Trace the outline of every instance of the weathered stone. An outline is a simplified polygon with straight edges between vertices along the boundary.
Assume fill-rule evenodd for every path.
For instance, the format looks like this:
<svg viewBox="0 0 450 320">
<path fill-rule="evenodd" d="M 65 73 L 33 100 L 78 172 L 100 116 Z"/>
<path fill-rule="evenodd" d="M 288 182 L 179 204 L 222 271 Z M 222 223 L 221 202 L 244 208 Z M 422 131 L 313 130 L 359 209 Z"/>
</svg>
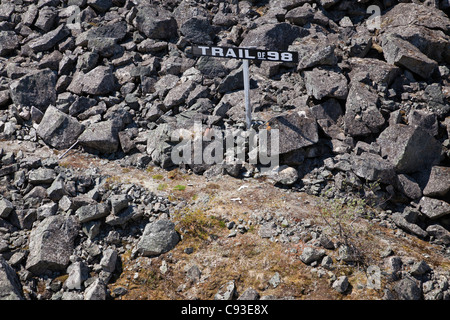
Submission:
<svg viewBox="0 0 450 320">
<path fill-rule="evenodd" d="M 362 83 L 358 82 L 353 82 L 350 86 L 346 104 L 346 112 L 344 118 L 344 126 L 347 133 L 352 136 L 366 136 L 370 134 L 379 132 L 380 128 L 385 124 L 385 120 L 378 108 L 379 100 L 377 93 L 370 90 L 369 87 Z"/>
<path fill-rule="evenodd" d="M 30 171 L 28 177 L 28 181 L 33 184 L 48 184 L 52 183 L 56 176 L 56 174 L 54 170 L 46 168 L 38 168 L 38 169 Z"/>
<path fill-rule="evenodd" d="M 41 121 L 37 130 L 37 134 L 44 142 L 57 149 L 61 149 L 68 148 L 76 142 L 79 135 L 83 132 L 84 128 L 75 118 L 69 116 L 52 106 L 49 106 L 46 111 Z"/>
<path fill-rule="evenodd" d="M 281 165 L 283 166 L 278 166 L 276 167 L 268 173 L 268 177 L 276 183 L 279 183 L 285 185 L 291 185 L 295 183 L 298 179 L 298 173 L 296 169 L 288 166 L 286 165 Z"/>
<path fill-rule="evenodd" d="M 57 15 L 58 15 L 55 9 L 51 7 L 47 6 L 45 6 L 39 10 L 38 16 L 36 22 L 35 20 L 34 26 L 38 28 L 44 32 L 48 32 L 53 29 L 53 27 L 56 21 Z"/>
<path fill-rule="evenodd" d="M 51 49 L 60 42 L 69 36 L 70 32 L 64 24 L 62 24 L 56 29 L 46 33 L 40 37 L 32 40 L 27 44 L 31 49 L 35 52 L 49 51 Z"/>
<path fill-rule="evenodd" d="M 449 231 L 442 226 L 438 224 L 434 224 L 427 227 L 426 230 L 427 233 L 434 238 L 434 240 L 437 244 L 441 244 L 446 245 L 450 244 L 450 231 Z"/>
<path fill-rule="evenodd" d="M 280 23 L 276 24 L 266 24 L 249 31 L 247 35 L 244 38 L 240 46 L 243 47 L 255 47 L 267 50 L 287 50 L 294 40 L 300 37 L 306 36 L 309 32 L 307 30 L 300 27 L 294 26 L 287 23 Z"/>
<path fill-rule="evenodd" d="M 88 288 L 87 287 L 84 293 L 84 300 L 92 300 L 92 301 L 96 300 L 103 301 L 101 300 L 106 300 L 107 296 L 107 288 L 105 284 L 101 279 L 97 278 L 92 284 L 90 284 Z"/>
<path fill-rule="evenodd" d="M 100 260 L 100 265 L 104 271 L 112 273 L 115 269 L 118 256 L 117 251 L 113 249 L 107 249 L 103 251 L 103 255 L 101 261 Z"/>
<path fill-rule="evenodd" d="M 93 149 L 105 154 L 112 153 L 117 151 L 119 146 L 119 140 L 118 136 L 119 128 L 115 121 L 104 121 L 96 123 L 89 125 L 79 137 L 80 144 L 88 148 Z"/>
<path fill-rule="evenodd" d="M 15 32 L 11 31 L 0 31 L 0 56 L 5 56 L 11 53 L 16 49 L 19 47 L 19 41 L 17 36 Z"/>
<path fill-rule="evenodd" d="M 401 73 L 401 69 L 386 62 L 378 59 L 368 58 L 359 58 L 353 57 L 348 60 L 352 69 L 349 74 L 351 82 L 358 81 L 364 82 L 365 78 L 373 82 L 368 84 L 377 84 L 378 86 L 389 87 L 392 83 Z"/>
<path fill-rule="evenodd" d="M 391 217 L 394 223 L 399 227 L 409 232 L 414 234 L 419 237 L 424 238 L 428 236 L 427 232 L 421 228 L 416 224 L 407 220 L 404 214 L 400 213 L 393 213 Z"/>
<path fill-rule="evenodd" d="M 300 259 L 303 263 L 307 264 L 311 264 L 312 262 L 321 260 L 325 254 L 325 251 L 321 249 L 316 249 L 312 247 L 306 247 L 303 251 L 300 257 Z"/>
<path fill-rule="evenodd" d="M 138 30 L 144 34 L 149 38 L 154 39 L 161 39 L 168 40 L 177 36 L 177 32 L 178 28 L 177 22 L 170 12 L 161 8 L 159 8 L 148 6 L 139 6 L 136 16 L 135 20 L 135 24 Z"/>
<path fill-rule="evenodd" d="M 187 40 L 193 44 L 198 44 L 203 45 L 212 44 L 212 40 L 215 35 L 215 31 L 208 20 L 209 19 L 200 18 L 196 17 L 192 17 L 183 23 L 180 27 L 180 32 Z"/>
<path fill-rule="evenodd" d="M 239 296 L 237 300 L 258 300 L 260 296 L 258 292 L 254 289 L 252 288 L 248 288 Z"/>
<path fill-rule="evenodd" d="M 30 236 L 29 249 L 30 253 L 27 259 L 26 268 L 34 274 L 41 274 L 49 270 L 61 271 L 65 269 L 69 262 L 69 258 L 74 248 L 74 240 L 78 233 L 79 225 L 74 217 L 65 217 L 60 214 L 55 216 L 51 216 L 45 219 L 35 228 L 31 232 Z"/>
<path fill-rule="evenodd" d="M 423 170 L 439 161 L 441 151 L 441 147 L 440 143 L 421 128 L 400 124 L 396 124 L 390 126 L 379 135 L 377 142 L 381 148 L 381 155 L 389 160 L 395 167 L 396 172 L 403 173 L 410 173 Z"/>
<path fill-rule="evenodd" d="M 109 93 L 114 90 L 115 86 L 115 79 L 114 75 L 109 67 L 103 66 L 99 66 L 85 74 L 81 72 L 77 72 L 74 76 L 72 81 L 67 90 L 77 94 L 83 93 L 93 95 L 105 95 Z"/>
<path fill-rule="evenodd" d="M 318 129 L 317 123 L 314 117 L 310 111 L 306 109 L 298 109 L 295 111 L 288 114 L 278 116 L 269 120 L 266 124 L 261 127 L 261 129 L 268 129 L 268 133 L 272 129 L 279 129 L 279 153 L 282 154 L 305 147 L 316 144 L 319 140 Z M 270 151 L 269 146 L 267 151 Z M 270 141 L 269 137 L 267 141 Z"/>
<path fill-rule="evenodd" d="M 4 198 L 3 198 L 1 199 L 0 200 L 0 218 L 7 218 L 10 213 L 14 208 L 13 204 L 8 200 Z"/>
<path fill-rule="evenodd" d="M 96 204 L 86 205 L 82 206 L 76 210 L 75 215 L 77 216 L 80 223 L 84 223 L 93 220 L 99 219 L 105 217 L 110 214 L 110 210 L 109 208 L 106 204 L 102 203 L 98 203 L 100 204 Z"/>
<path fill-rule="evenodd" d="M 438 219 L 449 214 L 450 214 L 450 204 L 442 200 L 426 197 L 422 197 L 419 203 L 419 204 L 421 208 L 421 212 L 429 218 L 432 219 Z"/>
<path fill-rule="evenodd" d="M 406 196 L 412 199 L 420 199 L 422 196 L 422 191 L 418 183 L 411 177 L 405 174 L 400 174 L 396 177 L 398 178 L 398 182 L 396 185 L 397 189 L 398 189 L 403 192 Z"/>
<path fill-rule="evenodd" d="M 187 81 L 185 82 L 180 84 L 171 89 L 167 94 L 163 102 L 167 109 L 169 109 L 184 103 L 190 92 L 194 89 L 195 85 L 195 83 L 191 81 Z"/>
<path fill-rule="evenodd" d="M 427 183 L 423 191 L 423 195 L 430 197 L 445 197 L 450 191 L 450 167 L 434 166 L 431 169 L 430 175 Z"/>
<path fill-rule="evenodd" d="M 109 10 L 112 6 L 113 5 L 113 1 L 111 0 L 87 0 L 87 4 L 96 10 L 100 12 L 105 12 Z"/>
<path fill-rule="evenodd" d="M 152 256 L 167 252 L 174 248 L 180 240 L 178 233 L 174 230 L 174 224 L 168 220 L 159 220 L 152 223 L 147 224 L 143 233 L 137 245 L 137 248 L 140 253 L 145 256 Z"/>
<path fill-rule="evenodd" d="M 214 296 L 214 300 L 231 300 L 235 297 L 236 293 L 236 286 L 234 280 L 231 280 L 220 287 L 218 291 Z"/>
<path fill-rule="evenodd" d="M 341 73 L 331 70 L 320 68 L 316 68 L 311 71 L 305 71 L 304 76 L 306 88 L 308 95 L 313 97 L 318 100 L 328 97 L 328 98 L 345 99 L 348 93 L 347 80 L 345 76 Z"/>
<path fill-rule="evenodd" d="M 393 35 L 389 34 L 383 40 L 382 44 L 384 57 L 388 63 L 403 67 L 420 76 L 426 79 L 430 77 L 438 65 L 437 62 L 429 58 L 416 47 L 407 41 Z"/>
<path fill-rule="evenodd" d="M 21 284 L 13 268 L 6 262 L 4 258 L 0 254 L 0 300 L 23 300 Z"/>
<path fill-rule="evenodd" d="M 34 106 L 44 112 L 49 105 L 55 105 L 56 101 L 56 75 L 49 69 L 45 69 L 43 70 L 35 71 L 28 74 L 10 84 L 10 95 L 12 100 L 16 106 L 29 107 Z"/>
<path fill-rule="evenodd" d="M 348 289 L 349 284 L 347 276 L 341 276 L 333 282 L 332 288 L 342 294 Z"/>
<path fill-rule="evenodd" d="M 295 42 L 289 47 L 289 51 L 294 51 L 298 52 L 299 58 L 298 71 L 305 69 L 310 68 L 321 65 L 327 65 L 332 66 L 337 64 L 337 58 L 335 54 L 335 46 L 329 43 L 328 39 L 326 37 L 320 38 L 313 36 L 307 36 L 309 37 L 302 38 L 299 42 Z"/>
<path fill-rule="evenodd" d="M 68 277 L 64 283 L 64 287 L 70 290 L 79 290 L 83 289 L 83 283 L 88 279 L 89 275 L 88 269 L 84 264 L 83 262 L 76 262 L 72 264 L 67 268 Z"/>
<path fill-rule="evenodd" d="M 148 135 L 146 152 L 151 156 L 153 162 L 163 168 L 169 167 L 173 164 L 171 158 L 172 145 L 170 143 L 173 130 L 170 124 L 161 124 L 156 129 L 151 131 Z"/>
<path fill-rule="evenodd" d="M 394 286 L 394 290 L 397 294 L 399 299 L 402 300 L 420 300 L 421 298 L 422 293 L 420 288 L 413 279 L 409 278 L 405 278 L 403 279 L 398 281 Z"/>
<path fill-rule="evenodd" d="M 351 164 L 352 170 L 358 177 L 363 178 L 369 181 L 379 181 L 383 183 L 389 184 L 394 182 L 395 176 L 395 171 L 393 165 L 388 161 L 384 159 L 380 156 L 376 154 L 367 153 L 363 153 L 358 156 L 353 156 L 351 159 Z"/>
</svg>

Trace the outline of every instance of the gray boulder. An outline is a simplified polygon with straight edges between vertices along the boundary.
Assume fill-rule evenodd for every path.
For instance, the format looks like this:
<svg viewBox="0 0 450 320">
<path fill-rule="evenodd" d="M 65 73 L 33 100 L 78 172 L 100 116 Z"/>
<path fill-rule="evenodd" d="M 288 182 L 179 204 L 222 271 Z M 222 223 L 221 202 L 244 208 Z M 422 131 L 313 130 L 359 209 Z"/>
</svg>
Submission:
<svg viewBox="0 0 450 320">
<path fill-rule="evenodd" d="M 319 140 L 318 128 L 316 120 L 312 113 L 307 108 L 297 108 L 294 112 L 287 114 L 278 116 L 271 119 L 259 129 L 267 129 L 269 133 L 273 129 L 279 129 L 279 154 L 282 154 L 305 147 L 316 144 Z M 270 151 L 269 146 L 267 151 Z"/>
<path fill-rule="evenodd" d="M 79 225 L 76 219 L 71 216 L 67 217 L 60 215 L 47 217 L 35 228 L 31 231 L 29 243 L 29 255 L 26 262 L 26 269 L 35 274 L 42 274 L 48 270 L 59 271 L 64 271 L 69 263 L 69 259 L 74 247 L 74 242 L 79 230 Z"/>
<path fill-rule="evenodd" d="M 388 34 L 383 39 L 382 45 L 384 57 L 388 63 L 405 68 L 414 73 L 426 79 L 430 77 L 438 65 L 437 62 L 429 58 L 416 47 L 413 44 L 394 35 Z"/>
<path fill-rule="evenodd" d="M 328 98 L 345 99 L 348 93 L 347 80 L 343 74 L 339 72 L 322 68 L 316 68 L 311 71 L 304 71 L 304 77 L 307 93 L 308 95 L 313 97 L 318 100 L 328 97 Z"/>
<path fill-rule="evenodd" d="M 251 29 L 240 44 L 241 47 L 255 47 L 267 50 L 287 50 L 296 38 L 307 36 L 308 32 L 306 29 L 292 25 L 288 23 L 279 23 L 275 24 L 264 24 L 252 30 Z"/>
<path fill-rule="evenodd" d="M 0 300 L 23 300 L 21 284 L 13 268 L 6 262 L 4 258 L 0 254 Z"/>
<path fill-rule="evenodd" d="M 56 75 L 49 69 L 45 69 L 32 72 L 14 81 L 10 85 L 10 96 L 13 102 L 16 106 L 29 107 L 34 106 L 44 112 L 49 105 L 55 105 L 56 101 Z"/>
<path fill-rule="evenodd" d="M 81 207 L 76 210 L 75 215 L 77 216 L 80 223 L 84 223 L 90 221 L 98 219 L 105 217 L 110 214 L 110 210 L 109 208 L 106 204 L 102 203 L 97 203 L 99 204 L 94 204 L 81 206 Z"/>
<path fill-rule="evenodd" d="M 427 227 L 426 230 L 427 233 L 434 238 L 434 241 L 438 244 L 446 245 L 450 244 L 450 232 L 442 226 L 439 224 L 432 224 Z"/>
<path fill-rule="evenodd" d="M 10 213 L 14 208 L 14 207 L 10 201 L 4 198 L 3 198 L 1 199 L 0 200 L 0 218 L 7 218 Z"/>
<path fill-rule="evenodd" d="M 67 90 L 76 94 L 103 95 L 107 94 L 114 90 L 115 86 L 116 80 L 112 71 L 110 67 L 103 66 L 99 66 L 85 74 L 79 71 L 74 74 L 72 81 L 68 87 Z"/>
<path fill-rule="evenodd" d="M 392 164 L 377 154 L 365 152 L 360 155 L 356 156 L 356 155 L 351 158 L 351 167 L 353 172 L 359 177 L 365 179 L 369 181 L 379 181 L 386 184 L 390 184 L 394 181 L 396 176 L 394 168 Z"/>
<path fill-rule="evenodd" d="M 333 282 L 332 288 L 336 290 L 338 292 L 342 294 L 348 289 L 349 284 L 347 276 L 341 276 Z"/>
<path fill-rule="evenodd" d="M 303 263 L 307 264 L 311 264 L 312 262 L 321 260 L 325 255 L 325 251 L 322 249 L 316 249 L 312 247 L 306 247 L 303 251 L 300 257 L 300 259 Z"/>
<path fill-rule="evenodd" d="M 68 148 L 75 143 L 80 135 L 84 130 L 84 126 L 79 123 L 76 119 L 62 112 L 53 106 L 49 106 L 46 111 L 41 121 L 37 130 L 37 134 L 44 142 L 57 149 L 61 149 Z"/>
<path fill-rule="evenodd" d="M 142 255 L 147 256 L 152 256 L 161 254 L 169 251 L 175 247 L 180 240 L 178 233 L 174 230 L 174 225 L 171 221 L 167 220 L 159 220 L 152 223 L 147 224 L 143 233 L 137 245 L 137 249 Z"/>
<path fill-rule="evenodd" d="M 397 212 L 393 214 L 392 214 L 391 218 L 394 223 L 400 228 L 403 229 L 408 232 L 412 233 L 421 238 L 426 238 L 428 235 L 428 233 L 417 225 L 414 220 L 413 221 L 407 213 L 401 213 Z"/>
<path fill-rule="evenodd" d="M 70 32 L 64 24 L 62 24 L 57 28 L 49 32 L 44 33 L 42 36 L 32 40 L 27 44 L 34 52 L 39 52 L 48 51 L 52 49 L 56 45 L 70 35 Z"/>
<path fill-rule="evenodd" d="M 183 23 L 180 27 L 180 32 L 187 40 L 193 44 L 199 44 L 203 45 L 212 44 L 212 40 L 215 35 L 215 30 L 211 25 L 208 19 L 195 17 L 192 17 Z"/>
<path fill-rule="evenodd" d="M 235 281 L 231 280 L 220 287 L 218 291 L 214 296 L 214 300 L 232 300 L 236 295 L 236 288 Z"/>
<path fill-rule="evenodd" d="M 158 165 L 164 168 L 170 167 L 173 163 L 171 159 L 172 144 L 170 143 L 173 130 L 172 126 L 169 124 L 160 124 L 156 129 L 151 131 L 148 135 L 146 152 L 151 156 L 153 162 Z"/>
<path fill-rule="evenodd" d="M 415 280 L 408 277 L 409 278 L 406 278 L 402 279 L 395 283 L 394 288 L 399 300 L 420 300 L 422 295 L 422 291 L 415 281 Z"/>
<path fill-rule="evenodd" d="M 397 173 L 409 173 L 421 171 L 433 165 L 439 161 L 441 152 L 441 144 L 426 131 L 420 127 L 411 126 L 400 124 L 394 124 L 385 129 L 378 137 L 377 142 L 380 146 L 381 150 L 381 156 L 386 157 L 394 166 Z"/>
<path fill-rule="evenodd" d="M 444 197 L 449 194 L 450 190 L 450 167 L 434 166 L 431 169 L 430 175 L 427 183 L 423 191 L 423 195 L 430 197 Z"/>
<path fill-rule="evenodd" d="M 294 51 L 298 52 L 299 58 L 298 71 L 320 65 L 328 65 L 332 66 L 337 64 L 337 58 L 335 54 L 335 46 L 329 42 L 329 40 L 325 37 L 307 36 L 309 37 L 302 38 L 301 41 L 295 42 L 289 47 L 289 51 Z"/>
<path fill-rule="evenodd" d="M 17 49 L 19 45 L 19 41 L 17 36 L 15 32 L 11 31 L 0 31 L 0 56 L 5 56 L 11 53 L 16 49 Z"/>
<path fill-rule="evenodd" d="M 107 296 L 107 287 L 103 280 L 96 278 L 95 281 L 91 283 L 85 291 L 83 296 L 84 300 L 90 300 L 95 301 L 95 300 L 99 301 L 106 300 Z"/>
<path fill-rule="evenodd" d="M 360 82 L 352 82 L 348 94 L 346 104 L 346 112 L 344 118 L 344 125 L 346 133 L 352 136 L 366 136 L 373 133 L 378 133 L 381 127 L 385 124 L 385 120 L 379 109 L 379 99 L 377 93 L 373 91 L 366 85 Z"/>
<path fill-rule="evenodd" d="M 87 4 L 96 10 L 103 13 L 107 11 L 112 7 L 113 3 L 113 1 L 111 0 L 87 0 Z"/>
<path fill-rule="evenodd" d="M 148 6 L 139 6 L 134 22 L 138 30 L 144 34 L 149 38 L 154 39 L 168 40 L 172 38 L 177 37 L 178 29 L 177 22 L 170 12 L 164 9 Z"/>
<path fill-rule="evenodd" d="M 419 203 L 419 204 L 421 208 L 421 212 L 429 218 L 432 219 L 438 219 L 442 217 L 450 214 L 450 204 L 442 200 L 426 197 L 422 197 Z"/>
<path fill-rule="evenodd" d="M 402 70 L 398 67 L 381 60 L 372 58 L 361 58 L 353 57 L 348 60 L 351 68 L 349 75 L 351 82 L 358 81 L 363 81 L 367 79 L 371 82 L 384 87 L 389 87 L 396 78 L 400 75 Z"/>
<path fill-rule="evenodd" d="M 89 125 L 79 137 L 80 144 L 90 149 L 93 149 L 106 154 L 113 153 L 117 151 L 119 146 L 119 138 L 118 136 L 119 128 L 116 122 L 112 120 L 94 123 Z"/>
</svg>

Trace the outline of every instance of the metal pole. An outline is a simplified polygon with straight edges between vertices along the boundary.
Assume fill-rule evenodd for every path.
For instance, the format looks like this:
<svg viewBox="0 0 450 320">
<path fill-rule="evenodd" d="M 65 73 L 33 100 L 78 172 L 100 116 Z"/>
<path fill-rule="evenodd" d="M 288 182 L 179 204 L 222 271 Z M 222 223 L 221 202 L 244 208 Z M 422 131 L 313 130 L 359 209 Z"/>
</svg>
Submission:
<svg viewBox="0 0 450 320">
<path fill-rule="evenodd" d="M 243 59 L 243 71 L 245 99 L 245 106 L 246 120 L 246 124 L 248 131 L 251 127 L 252 115 L 252 111 L 250 101 L 250 88 L 249 67 L 249 60 L 245 59 Z"/>
</svg>

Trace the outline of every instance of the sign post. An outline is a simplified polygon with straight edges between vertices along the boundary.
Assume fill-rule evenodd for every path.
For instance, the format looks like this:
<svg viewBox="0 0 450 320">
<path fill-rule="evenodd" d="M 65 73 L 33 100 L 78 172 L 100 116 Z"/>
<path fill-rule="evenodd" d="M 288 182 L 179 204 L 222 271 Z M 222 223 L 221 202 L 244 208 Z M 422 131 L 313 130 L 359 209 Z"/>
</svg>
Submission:
<svg viewBox="0 0 450 320">
<path fill-rule="evenodd" d="M 237 48 L 229 47 L 207 46 L 192 46 L 192 54 L 196 56 L 208 56 L 221 58 L 238 59 L 243 59 L 243 75 L 245 99 L 245 109 L 246 125 L 247 129 L 251 129 L 251 124 L 252 118 L 251 114 L 252 112 L 250 102 L 250 87 L 249 64 L 249 60 L 270 61 L 275 62 L 298 63 L 298 52 L 260 50 L 252 48 Z"/>
</svg>

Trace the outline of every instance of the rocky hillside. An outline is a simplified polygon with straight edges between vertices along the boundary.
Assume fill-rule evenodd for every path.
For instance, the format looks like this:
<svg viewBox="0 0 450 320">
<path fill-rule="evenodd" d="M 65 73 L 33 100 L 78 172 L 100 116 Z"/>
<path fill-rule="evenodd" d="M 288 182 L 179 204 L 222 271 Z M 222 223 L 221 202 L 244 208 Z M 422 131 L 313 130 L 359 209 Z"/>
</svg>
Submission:
<svg viewBox="0 0 450 320">
<path fill-rule="evenodd" d="M 0 0 L 0 299 L 80 300 L 141 299 L 450 299 L 450 4 L 448 0 L 404 1 L 290 0 L 262 1 L 44 0 Z M 192 130 L 200 122 L 205 136 L 212 130 L 242 133 L 245 126 L 242 60 L 192 56 L 191 45 L 235 46 L 298 52 L 299 64 L 253 60 L 250 64 L 253 131 L 279 129 L 279 166 L 265 173 L 264 163 L 228 162 L 174 164 L 172 151 L 182 138 L 174 139 L 179 129 Z M 204 148 L 214 142 L 201 140 Z"/>
</svg>

